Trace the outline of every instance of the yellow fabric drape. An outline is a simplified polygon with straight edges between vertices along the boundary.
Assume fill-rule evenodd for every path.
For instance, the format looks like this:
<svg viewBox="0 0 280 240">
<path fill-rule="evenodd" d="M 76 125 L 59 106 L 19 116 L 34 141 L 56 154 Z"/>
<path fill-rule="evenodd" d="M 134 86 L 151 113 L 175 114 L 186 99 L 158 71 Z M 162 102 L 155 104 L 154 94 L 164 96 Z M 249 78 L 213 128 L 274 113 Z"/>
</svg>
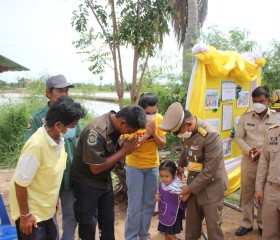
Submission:
<svg viewBox="0 0 280 240">
<path fill-rule="evenodd" d="M 193 86 L 191 90 L 190 104 L 189 104 L 188 108 L 194 115 L 204 119 L 205 115 L 205 103 L 204 99 L 205 99 L 206 84 L 207 76 L 215 77 L 219 78 L 226 77 L 241 81 L 253 81 L 258 78 L 258 86 L 261 82 L 261 78 L 260 67 L 265 64 L 265 59 L 257 59 L 255 63 L 249 61 L 242 58 L 237 52 L 229 51 L 219 51 L 215 48 L 209 45 L 209 52 L 202 52 L 193 56 L 198 59 L 199 62 L 197 70 L 194 75 Z"/>
<path fill-rule="evenodd" d="M 217 78 L 222 79 L 220 78 L 230 79 L 242 82 L 251 82 L 257 79 L 260 86 L 261 82 L 261 76 L 260 67 L 265 64 L 265 59 L 260 58 L 255 60 L 255 64 L 245 59 L 240 55 L 236 52 L 232 51 L 220 51 L 213 47 L 209 46 L 209 51 L 205 52 L 201 52 L 193 56 L 198 60 L 197 69 L 193 76 L 192 83 L 192 89 L 189 89 L 188 94 L 191 94 L 189 99 L 189 103 L 186 107 L 193 115 L 198 117 L 202 119 L 206 119 L 205 103 L 205 99 L 207 80 L 209 78 L 213 79 Z M 240 186 L 240 167 L 228 174 L 230 182 L 230 187 L 226 195 L 228 195 L 236 191 Z"/>
</svg>

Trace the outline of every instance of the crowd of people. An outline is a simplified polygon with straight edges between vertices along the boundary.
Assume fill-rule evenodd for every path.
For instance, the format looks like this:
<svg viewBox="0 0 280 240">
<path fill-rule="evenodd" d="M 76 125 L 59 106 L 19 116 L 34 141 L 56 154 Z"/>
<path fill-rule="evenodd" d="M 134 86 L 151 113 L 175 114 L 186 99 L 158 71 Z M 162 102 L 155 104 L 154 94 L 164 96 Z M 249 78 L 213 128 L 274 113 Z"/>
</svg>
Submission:
<svg viewBox="0 0 280 240">
<path fill-rule="evenodd" d="M 82 129 L 80 121 L 87 114 L 81 105 L 68 96 L 69 88 L 75 87 L 62 75 L 49 77 L 46 83 L 46 95 L 49 100 L 46 106 L 33 114 L 26 131 L 25 140 L 13 177 L 10 183 L 9 198 L 12 218 L 15 222 L 19 240 L 56 240 L 60 239 L 69 240 L 74 239 L 77 226 L 79 239 L 86 240 L 95 239 L 97 225 L 99 238 L 103 240 L 114 240 L 114 199 L 111 172 L 117 163 L 125 159 L 128 202 L 123 239 L 128 240 L 152 240 L 149 230 L 156 203 L 158 201 L 158 231 L 162 232 L 165 240 L 178 240 L 176 235 L 183 231 L 183 219 L 185 219 L 185 240 L 195 240 L 200 238 L 202 231 L 202 224 L 205 219 L 209 240 L 225 239 L 221 227 L 224 196 L 229 186 L 228 176 L 225 168 L 222 138 L 217 130 L 185 109 L 177 102 L 171 104 L 163 116 L 158 113 L 158 97 L 152 93 L 144 93 L 140 96 L 138 105 L 125 107 L 117 112 L 111 111 L 91 120 L 89 124 Z M 257 225 L 263 240 L 273 240 L 280 239 L 280 162 L 280 124 L 277 120 L 275 111 L 269 108 L 270 99 L 269 90 L 264 86 L 259 86 L 252 93 L 253 109 L 241 116 L 237 126 L 235 139 L 243 154 L 241 165 L 242 223 L 235 233 L 239 237 L 253 230 L 254 216 L 254 206 L 257 206 Z M 182 151 L 178 161 L 159 161 L 158 149 L 166 148 L 166 133 L 171 133 L 181 139 Z M 62 212 L 62 225 L 63 235 L 59 236 L 56 212 L 60 201 Z"/>
</svg>

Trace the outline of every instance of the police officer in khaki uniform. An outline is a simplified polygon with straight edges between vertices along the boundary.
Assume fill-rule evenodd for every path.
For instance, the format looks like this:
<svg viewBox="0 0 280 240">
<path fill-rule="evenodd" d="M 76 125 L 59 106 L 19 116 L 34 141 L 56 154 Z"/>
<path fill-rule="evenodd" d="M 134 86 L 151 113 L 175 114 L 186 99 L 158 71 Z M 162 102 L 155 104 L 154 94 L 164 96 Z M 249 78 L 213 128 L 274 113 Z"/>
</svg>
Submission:
<svg viewBox="0 0 280 240">
<path fill-rule="evenodd" d="M 263 147 L 259 162 L 257 171 L 256 184 L 256 190 L 255 197 L 257 204 L 262 205 L 262 215 L 263 229 L 262 240 L 280 240 L 280 123 L 269 128 L 265 134 Z"/>
<path fill-rule="evenodd" d="M 187 179 L 188 186 L 182 186 L 183 199 L 187 199 L 186 222 L 186 240 L 195 240 L 199 239 L 202 231 L 202 224 L 204 217 L 206 221 L 207 232 L 209 240 L 219 240 L 223 239 L 223 233 L 221 229 L 224 192 L 228 189 L 228 178 L 224 163 L 222 141 L 220 135 L 214 128 L 203 121 L 195 117 L 187 110 L 183 110 L 181 104 L 176 102 L 169 107 L 165 114 L 162 122 L 158 127 L 164 131 L 172 132 L 182 139 L 183 145 L 182 153 L 178 162 L 178 171 L 181 179 L 184 174 L 184 167 L 187 167 L 189 172 Z"/>
<path fill-rule="evenodd" d="M 85 128 L 82 132 L 76 149 L 71 169 L 71 179 L 73 183 L 74 194 L 76 199 L 74 205 L 75 216 L 79 225 L 79 239 L 86 240 L 90 240 L 95 239 L 96 226 L 98 222 L 100 239 L 109 240 L 114 240 L 114 199 L 112 186 L 111 171 L 114 167 L 116 163 L 122 159 L 127 155 L 132 153 L 139 145 L 137 138 L 125 139 L 119 147 L 118 141 L 119 135 L 123 134 L 136 132 L 139 129 L 145 128 L 146 124 L 146 115 L 142 107 L 136 106 L 122 108 L 117 114 L 113 111 L 93 119 Z"/>
<path fill-rule="evenodd" d="M 253 109 L 242 115 L 239 120 L 236 131 L 235 140 L 239 147 L 242 151 L 243 155 L 241 162 L 241 183 L 242 205 L 243 218 L 240 226 L 235 233 L 238 237 L 244 235 L 253 229 L 254 205 L 255 184 L 258 161 L 263 143 L 265 130 L 275 124 L 276 118 L 275 111 L 270 109 L 268 106 L 270 101 L 270 96 L 268 88 L 265 86 L 258 86 L 252 93 Z M 261 205 L 257 209 L 257 224 L 261 234 L 262 229 L 261 210 Z"/>
</svg>

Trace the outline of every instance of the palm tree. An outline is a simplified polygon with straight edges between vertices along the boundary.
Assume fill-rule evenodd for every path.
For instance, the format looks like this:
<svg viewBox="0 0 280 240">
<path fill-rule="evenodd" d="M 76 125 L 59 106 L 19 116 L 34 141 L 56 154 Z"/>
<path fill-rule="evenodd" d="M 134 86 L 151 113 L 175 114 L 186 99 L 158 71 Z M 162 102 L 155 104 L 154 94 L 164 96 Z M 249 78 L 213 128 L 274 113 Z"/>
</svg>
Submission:
<svg viewBox="0 0 280 240">
<path fill-rule="evenodd" d="M 174 9 L 175 13 L 172 17 L 172 23 L 179 47 L 183 46 L 183 62 L 182 62 L 184 78 L 187 86 L 189 77 L 191 72 L 192 66 L 191 49 L 197 41 L 199 35 L 199 31 L 202 27 L 207 15 L 208 5 L 208 0 L 170 0 Z"/>
</svg>

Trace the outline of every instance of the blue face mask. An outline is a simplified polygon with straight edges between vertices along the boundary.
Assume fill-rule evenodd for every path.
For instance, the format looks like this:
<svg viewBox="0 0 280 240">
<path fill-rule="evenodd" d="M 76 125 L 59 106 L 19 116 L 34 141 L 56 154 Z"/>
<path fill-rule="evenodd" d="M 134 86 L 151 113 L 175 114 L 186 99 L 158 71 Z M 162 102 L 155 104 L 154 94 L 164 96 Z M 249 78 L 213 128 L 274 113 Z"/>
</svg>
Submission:
<svg viewBox="0 0 280 240">
<path fill-rule="evenodd" d="M 63 138 L 72 139 L 75 137 L 75 131 L 76 133 L 75 128 L 67 128 L 67 130 L 65 134 L 63 134 Z"/>
</svg>

